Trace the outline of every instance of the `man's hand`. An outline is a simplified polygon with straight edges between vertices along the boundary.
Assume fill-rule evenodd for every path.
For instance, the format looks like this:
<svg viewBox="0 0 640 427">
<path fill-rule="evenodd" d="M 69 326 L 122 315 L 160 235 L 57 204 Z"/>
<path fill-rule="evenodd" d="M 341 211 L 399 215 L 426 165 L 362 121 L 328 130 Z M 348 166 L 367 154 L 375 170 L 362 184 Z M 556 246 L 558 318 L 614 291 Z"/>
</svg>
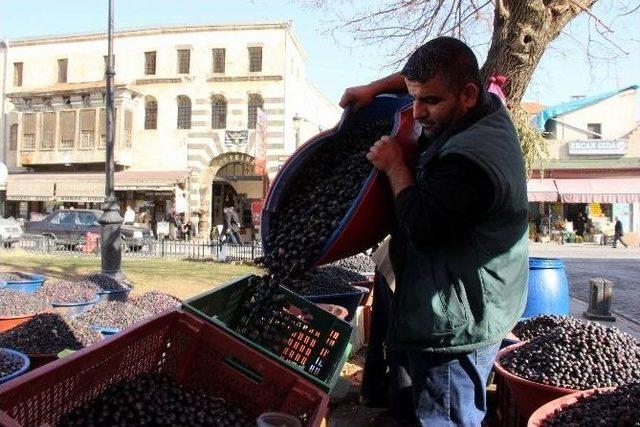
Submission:
<svg viewBox="0 0 640 427">
<path fill-rule="evenodd" d="M 367 159 L 377 168 L 386 174 L 389 179 L 395 197 L 405 188 L 414 184 L 413 178 L 410 170 L 405 160 L 403 152 L 400 146 L 393 137 L 388 136 L 384 136 L 374 144 L 367 155 Z"/>
<path fill-rule="evenodd" d="M 358 86 L 347 88 L 343 94 L 339 104 L 342 108 L 346 108 L 348 105 L 352 105 L 355 111 L 371 103 L 377 94 L 371 86 L 367 85 L 362 86 Z"/>
</svg>

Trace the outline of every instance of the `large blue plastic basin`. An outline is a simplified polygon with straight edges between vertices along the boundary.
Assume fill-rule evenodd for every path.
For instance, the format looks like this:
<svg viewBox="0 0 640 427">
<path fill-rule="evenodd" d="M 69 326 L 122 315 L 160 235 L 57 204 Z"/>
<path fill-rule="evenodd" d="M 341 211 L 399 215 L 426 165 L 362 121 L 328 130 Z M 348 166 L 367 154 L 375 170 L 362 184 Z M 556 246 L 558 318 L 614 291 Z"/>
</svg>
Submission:
<svg viewBox="0 0 640 427">
<path fill-rule="evenodd" d="M 22 353 L 15 350 L 6 348 L 1 349 L 5 351 L 19 357 L 22 361 L 22 367 L 17 371 L 4 377 L 0 377 L 0 384 L 4 383 L 23 374 L 29 369 L 30 365 L 30 361 L 28 356 Z"/>
<path fill-rule="evenodd" d="M 0 288 L 6 288 L 4 289 L 31 293 L 37 291 L 41 287 L 43 283 L 46 279 L 46 277 L 42 275 L 32 274 L 27 274 L 28 278 L 22 280 L 14 281 L 0 281 Z"/>
<path fill-rule="evenodd" d="M 531 317 L 544 314 L 563 315 L 569 315 L 569 290 L 567 277 L 563 261 L 559 259 L 547 258 L 537 258 L 533 257 L 529 259 L 529 273 L 527 302 L 523 317 Z"/>
</svg>

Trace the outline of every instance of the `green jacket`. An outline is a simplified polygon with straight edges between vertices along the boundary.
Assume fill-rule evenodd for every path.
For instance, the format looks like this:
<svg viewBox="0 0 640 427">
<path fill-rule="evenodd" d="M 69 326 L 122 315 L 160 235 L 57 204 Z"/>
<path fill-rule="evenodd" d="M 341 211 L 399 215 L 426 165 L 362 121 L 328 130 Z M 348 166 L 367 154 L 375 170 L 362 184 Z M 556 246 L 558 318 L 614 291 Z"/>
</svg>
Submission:
<svg viewBox="0 0 640 427">
<path fill-rule="evenodd" d="M 396 272 L 396 287 L 391 313 L 387 343 L 391 348 L 448 352 L 467 352 L 498 342 L 509 332 L 523 313 L 526 302 L 528 271 L 527 191 L 523 158 L 515 129 L 505 109 L 501 106 L 492 109 L 469 127 L 446 140 L 430 162 L 449 154 L 463 155 L 477 164 L 487 173 L 494 187 L 494 199 L 488 214 L 473 227 L 468 237 L 455 242 L 443 242 L 435 247 L 419 250 L 405 237 L 392 235 L 391 258 L 395 268 L 397 264 L 403 266 Z M 403 239 L 402 250 L 395 253 L 395 257 L 403 257 L 394 261 L 394 240 Z"/>
</svg>

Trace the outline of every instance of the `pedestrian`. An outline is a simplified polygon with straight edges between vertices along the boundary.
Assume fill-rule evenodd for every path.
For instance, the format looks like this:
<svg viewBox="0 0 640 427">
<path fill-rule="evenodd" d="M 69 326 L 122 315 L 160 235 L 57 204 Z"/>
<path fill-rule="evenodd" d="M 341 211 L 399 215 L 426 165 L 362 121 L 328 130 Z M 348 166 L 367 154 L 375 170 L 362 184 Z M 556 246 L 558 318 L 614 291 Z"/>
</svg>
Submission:
<svg viewBox="0 0 640 427">
<path fill-rule="evenodd" d="M 357 110 L 382 93 L 409 93 L 413 98 L 413 117 L 422 126 L 417 163 L 412 167 L 392 136 L 384 136 L 373 145 L 366 157 L 388 178 L 394 197 L 395 223 L 392 228 L 389 254 L 395 278 L 395 291 L 391 299 L 386 347 L 393 352 L 404 352 L 412 389 L 414 418 L 422 426 L 480 426 L 486 411 L 485 386 L 500 343 L 522 315 L 526 301 L 526 287 L 528 275 L 528 207 L 524 163 L 515 128 L 500 100 L 486 91 L 481 83 L 477 61 L 469 46 L 454 38 L 440 37 L 425 43 L 411 55 L 402 71 L 366 85 L 348 88 L 340 101 L 342 108 L 351 105 Z"/>
<path fill-rule="evenodd" d="M 583 237 L 585 230 L 586 221 L 584 216 L 582 212 L 579 212 L 576 221 L 576 235 Z"/>
<path fill-rule="evenodd" d="M 238 216 L 233 206 L 230 206 L 223 209 L 223 212 L 225 220 L 225 225 L 224 230 L 230 241 L 234 244 L 243 244 L 242 238 L 239 233 L 240 228 L 240 221 Z"/>
<path fill-rule="evenodd" d="M 174 240 L 180 240 L 182 237 L 182 232 L 183 224 L 181 216 L 174 210 L 172 210 L 170 216 L 171 214 L 171 222 L 173 227 L 172 232 L 173 241 Z"/>
<path fill-rule="evenodd" d="M 182 228 L 182 232 L 185 239 L 190 240 L 192 240 L 194 235 L 194 229 L 191 220 L 186 220 Z"/>
<path fill-rule="evenodd" d="M 620 241 L 627 249 L 628 245 L 622 240 L 623 234 L 624 236 L 622 222 L 620 221 L 618 217 L 615 217 L 614 235 L 613 248 L 617 248 L 617 242 Z"/>
<path fill-rule="evenodd" d="M 124 215 L 124 222 L 123 220 L 124 225 L 134 225 L 135 219 L 135 212 L 131 207 L 130 205 L 127 205 Z"/>
</svg>

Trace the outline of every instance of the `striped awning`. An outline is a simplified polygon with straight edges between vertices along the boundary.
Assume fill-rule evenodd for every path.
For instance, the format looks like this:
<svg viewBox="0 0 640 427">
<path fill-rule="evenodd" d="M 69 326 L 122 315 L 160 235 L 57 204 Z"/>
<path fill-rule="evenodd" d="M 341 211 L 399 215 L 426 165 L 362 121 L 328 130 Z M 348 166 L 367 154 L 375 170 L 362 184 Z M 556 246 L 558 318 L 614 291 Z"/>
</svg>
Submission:
<svg viewBox="0 0 640 427">
<path fill-rule="evenodd" d="M 54 193 L 54 183 L 46 180 L 27 180 L 17 179 L 13 176 L 9 175 L 6 186 L 6 199 L 14 201 L 48 201 L 53 199 Z"/>
<path fill-rule="evenodd" d="M 558 199 L 558 191 L 553 179 L 530 179 L 527 183 L 528 202 L 556 202 Z"/>
<path fill-rule="evenodd" d="M 7 182 L 7 200 L 26 201 L 43 201 L 54 200 L 70 202 L 99 202 L 105 199 L 105 175 L 101 173 L 25 173 L 10 175 Z M 115 191 L 173 191 L 176 182 L 184 182 L 188 176 L 188 171 L 123 171 L 115 173 Z"/>
<path fill-rule="evenodd" d="M 560 200 L 564 203 L 633 203 L 640 202 L 640 177 L 623 177 L 619 178 L 600 178 L 578 179 L 554 179 L 560 195 Z"/>
</svg>

